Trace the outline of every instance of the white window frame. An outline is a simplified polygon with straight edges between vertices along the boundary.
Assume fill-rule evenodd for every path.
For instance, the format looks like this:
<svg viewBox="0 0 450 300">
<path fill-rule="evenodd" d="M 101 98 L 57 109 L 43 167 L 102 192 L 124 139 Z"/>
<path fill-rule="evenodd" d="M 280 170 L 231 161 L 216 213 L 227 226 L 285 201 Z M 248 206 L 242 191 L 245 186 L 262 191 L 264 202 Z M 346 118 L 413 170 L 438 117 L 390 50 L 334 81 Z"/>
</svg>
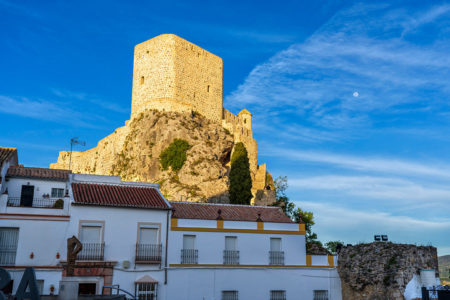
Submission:
<svg viewBox="0 0 450 300">
<path fill-rule="evenodd" d="M 2 236 L 2 240 L 0 240 L 0 265 L 5 265 L 14 266 L 15 264 L 17 253 L 19 239 L 19 235 L 20 229 L 16 227 L 0 227 L 0 236 Z"/>
<path fill-rule="evenodd" d="M 52 188 L 51 191 L 51 198 L 63 198 L 64 196 L 65 189 L 63 188 Z M 55 196 L 54 194 L 55 191 Z M 60 194 L 62 195 L 59 195 Z"/>
</svg>

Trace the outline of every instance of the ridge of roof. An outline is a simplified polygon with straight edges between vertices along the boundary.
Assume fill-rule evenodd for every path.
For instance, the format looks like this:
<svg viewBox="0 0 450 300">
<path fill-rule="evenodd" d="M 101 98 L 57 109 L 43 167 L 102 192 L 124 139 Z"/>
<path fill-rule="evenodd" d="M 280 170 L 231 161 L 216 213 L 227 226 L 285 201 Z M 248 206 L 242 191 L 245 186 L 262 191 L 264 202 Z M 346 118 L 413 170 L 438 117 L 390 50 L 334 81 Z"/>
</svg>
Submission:
<svg viewBox="0 0 450 300">
<path fill-rule="evenodd" d="M 276 209 L 281 208 L 277 206 L 273 206 L 253 205 L 244 205 L 240 204 L 220 203 L 215 203 L 201 202 L 197 202 L 179 201 L 168 201 L 171 203 L 180 203 L 185 204 L 202 205 L 222 206 L 241 207 L 245 207 L 264 208 L 272 208 Z"/>
</svg>

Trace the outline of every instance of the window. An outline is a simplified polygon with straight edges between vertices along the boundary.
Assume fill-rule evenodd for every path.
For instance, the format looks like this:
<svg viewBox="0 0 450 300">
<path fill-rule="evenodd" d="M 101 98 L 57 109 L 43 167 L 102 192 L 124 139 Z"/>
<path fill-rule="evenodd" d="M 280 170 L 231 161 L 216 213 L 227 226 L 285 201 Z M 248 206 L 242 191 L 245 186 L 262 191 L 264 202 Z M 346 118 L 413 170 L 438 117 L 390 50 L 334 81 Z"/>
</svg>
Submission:
<svg viewBox="0 0 450 300">
<path fill-rule="evenodd" d="M 136 283 L 136 293 L 137 299 L 142 300 L 156 300 L 157 298 L 157 288 L 158 284 L 156 283 Z"/>
<path fill-rule="evenodd" d="M 155 227 L 157 228 L 150 226 L 152 225 L 141 225 L 139 229 L 139 243 L 142 244 L 158 244 L 159 227 Z"/>
<path fill-rule="evenodd" d="M 269 261 L 270 266 L 271 265 L 283 265 L 284 263 L 284 252 L 282 251 L 281 242 L 281 238 L 271 238 L 270 241 Z"/>
<path fill-rule="evenodd" d="M 18 240 L 19 228 L 6 228 L 2 227 L 4 228 L 0 228 L 0 265 L 14 265 L 15 263 L 17 248 L 18 244 Z"/>
<path fill-rule="evenodd" d="M 222 291 L 222 298 L 220 299 L 225 300 L 238 300 L 238 291 Z"/>
<path fill-rule="evenodd" d="M 210 85 L 208 85 L 207 88 L 207 92 L 210 92 Z"/>
<path fill-rule="evenodd" d="M 270 291 L 270 300 L 286 300 L 286 292 L 283 290 L 274 290 Z"/>
<path fill-rule="evenodd" d="M 223 263 L 227 265 L 234 265 L 239 264 L 239 251 L 237 251 L 237 237 L 233 236 L 226 236 L 225 239 L 224 261 Z"/>
<path fill-rule="evenodd" d="M 64 189 L 58 188 L 52 188 L 51 193 L 51 197 L 54 198 L 60 198 L 64 197 Z"/>
<path fill-rule="evenodd" d="M 198 250 L 195 249 L 195 240 L 196 236 L 194 235 L 183 235 L 183 248 L 181 251 L 181 263 L 184 264 L 197 264 L 198 262 Z"/>
<path fill-rule="evenodd" d="M 147 225 L 139 225 L 139 231 L 138 242 L 136 250 L 136 261 L 143 262 L 143 263 L 148 262 L 161 262 L 161 254 L 162 250 L 161 246 L 159 242 L 159 226 L 157 225 L 145 224 Z"/>
<path fill-rule="evenodd" d="M 141 76 L 140 81 L 141 86 L 143 83 L 144 85 L 144 76 Z"/>
<path fill-rule="evenodd" d="M 81 224 L 80 233 L 80 240 L 83 246 L 82 251 L 78 254 L 77 259 L 82 260 L 103 260 L 104 249 L 103 236 L 103 223 L 87 222 Z"/>
<path fill-rule="evenodd" d="M 326 290 L 314 290 L 314 300 L 328 300 L 328 291 Z"/>
</svg>

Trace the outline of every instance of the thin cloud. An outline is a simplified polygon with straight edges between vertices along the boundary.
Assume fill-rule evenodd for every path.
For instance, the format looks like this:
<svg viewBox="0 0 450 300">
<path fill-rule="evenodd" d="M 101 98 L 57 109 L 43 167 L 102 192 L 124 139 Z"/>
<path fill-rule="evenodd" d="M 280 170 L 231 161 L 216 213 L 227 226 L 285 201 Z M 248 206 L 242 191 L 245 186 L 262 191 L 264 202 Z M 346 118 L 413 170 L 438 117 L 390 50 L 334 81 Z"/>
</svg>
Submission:
<svg viewBox="0 0 450 300">
<path fill-rule="evenodd" d="M 398 242 L 404 242 L 408 243 L 412 240 L 419 244 L 425 245 L 432 244 L 438 247 L 441 255 L 450 254 L 450 249 L 446 243 L 448 240 L 448 232 L 450 229 L 450 219 L 430 220 L 401 215 L 396 215 L 375 210 L 369 211 L 365 211 L 333 205 L 332 203 L 320 203 L 308 201 L 300 201 L 295 203 L 306 210 L 313 211 L 314 213 L 316 225 L 313 227 L 313 231 L 318 233 L 319 238 L 323 241 L 337 240 L 341 240 L 347 243 L 369 242 L 373 241 L 373 234 L 388 234 L 391 241 Z"/>
<path fill-rule="evenodd" d="M 123 113 L 129 113 L 129 109 L 107 100 L 100 100 L 100 97 L 93 95 L 89 95 L 85 93 L 79 92 L 69 91 L 69 90 L 53 88 L 51 91 L 54 95 L 63 98 L 80 100 L 89 102 L 98 106 L 114 112 Z"/>
<path fill-rule="evenodd" d="M 17 98 L 0 95 L 0 113 L 15 115 L 23 117 L 36 119 L 42 121 L 48 121 L 74 125 L 82 127 L 95 128 L 100 128 L 96 125 L 94 125 L 94 120 L 102 119 L 100 117 L 91 115 L 83 114 L 70 108 L 64 103 L 60 103 L 43 100 L 33 100 L 25 97 Z"/>
<path fill-rule="evenodd" d="M 415 202 L 414 207 L 417 208 L 417 203 L 422 203 L 424 200 L 427 207 L 434 207 L 439 206 L 446 210 L 446 204 L 450 198 L 450 189 L 445 185 L 426 185 L 405 179 L 392 177 L 364 176 L 323 175 L 318 176 L 307 176 L 300 178 L 294 178 L 289 180 L 289 185 L 294 188 L 303 190 L 311 190 L 324 192 L 329 191 L 343 195 L 349 195 L 354 196 L 360 202 L 370 202 L 374 199 L 385 202 L 389 202 L 396 200 L 395 205 L 399 207 L 401 203 L 410 205 Z M 418 206 L 424 207 L 422 204 Z"/>
<path fill-rule="evenodd" d="M 375 172 L 406 175 L 411 176 L 431 176 L 440 177 L 446 179 L 450 178 L 450 166 L 442 165 L 443 164 L 433 166 L 428 163 L 426 164 L 409 161 L 393 158 L 379 158 L 367 156 L 345 155 L 331 153 L 312 151 L 305 151 L 273 147 L 265 153 L 268 156 L 276 156 L 286 158 L 295 161 L 301 161 L 318 163 L 336 166 L 341 168 L 369 172 Z"/>
<path fill-rule="evenodd" d="M 446 79 L 450 71 L 450 54 L 448 43 L 441 42 L 439 33 L 434 43 L 423 46 L 402 38 L 402 32 L 416 20 L 422 24 L 450 15 L 450 11 L 447 6 L 435 7 L 411 17 L 409 11 L 390 10 L 388 5 L 358 5 L 339 12 L 307 40 L 302 43 L 293 45 L 252 70 L 242 85 L 225 98 L 227 106 L 245 105 L 259 115 L 274 109 L 281 111 L 294 108 L 300 116 L 316 125 L 325 128 L 345 128 L 372 127 L 372 114 L 393 114 L 392 107 L 397 114 L 407 113 L 412 108 L 427 107 L 428 111 L 449 111 L 449 105 L 443 99 L 450 97 L 450 82 Z M 428 96 L 421 91 L 432 89 L 435 101 L 431 102 Z M 359 97 L 352 97 L 355 91 L 359 92 Z M 408 104 L 407 111 L 401 107 Z"/>
</svg>

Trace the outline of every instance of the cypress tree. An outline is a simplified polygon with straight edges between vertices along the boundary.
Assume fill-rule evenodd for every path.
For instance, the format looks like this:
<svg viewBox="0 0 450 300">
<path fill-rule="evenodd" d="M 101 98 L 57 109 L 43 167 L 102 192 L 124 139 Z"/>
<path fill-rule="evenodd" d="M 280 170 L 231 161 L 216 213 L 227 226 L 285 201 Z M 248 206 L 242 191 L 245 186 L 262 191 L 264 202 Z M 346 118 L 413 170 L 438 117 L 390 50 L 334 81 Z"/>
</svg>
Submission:
<svg viewBox="0 0 450 300">
<path fill-rule="evenodd" d="M 229 176 L 230 183 L 229 190 L 230 204 L 238 204 L 249 205 L 252 197 L 251 189 L 252 183 L 249 166 L 249 162 L 247 150 L 242 142 L 238 142 L 235 146 L 234 152 L 231 158 L 231 168 Z"/>
</svg>

